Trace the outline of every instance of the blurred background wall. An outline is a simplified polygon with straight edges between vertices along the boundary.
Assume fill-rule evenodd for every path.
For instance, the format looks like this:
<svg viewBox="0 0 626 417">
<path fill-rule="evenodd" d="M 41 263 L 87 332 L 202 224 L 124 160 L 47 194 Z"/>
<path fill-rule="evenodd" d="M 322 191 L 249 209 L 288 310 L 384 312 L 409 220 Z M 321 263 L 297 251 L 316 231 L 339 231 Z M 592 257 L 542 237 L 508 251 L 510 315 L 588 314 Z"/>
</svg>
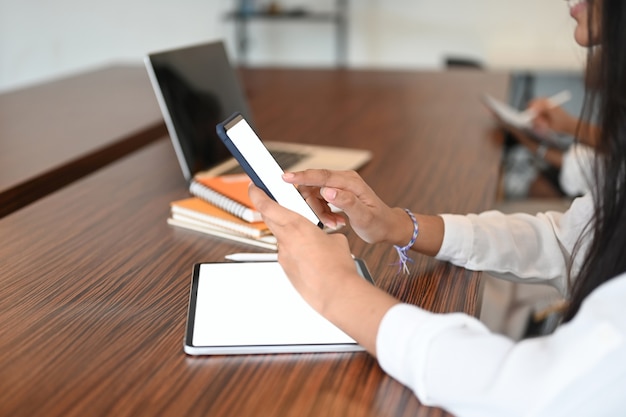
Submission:
<svg viewBox="0 0 626 417">
<path fill-rule="evenodd" d="M 535 69 L 576 70 L 582 68 L 585 52 L 572 41 L 573 20 L 569 17 L 565 2 L 555 0 L 348 0 L 348 31 L 347 66 L 351 68 L 431 69 L 442 68 L 445 58 L 451 55 L 474 59 L 493 69 Z M 0 92 L 115 63 L 140 63 L 146 52 L 214 39 L 224 39 L 234 61 L 236 61 L 235 24 L 225 16 L 236 7 L 236 0 L 113 0 L 105 1 L 65 0 L 0 0 Z M 336 65 L 335 28 L 330 22 L 290 21 L 253 21 L 248 28 L 250 39 L 248 64 L 252 66 L 290 66 L 327 67 Z M 332 11 L 335 5 L 335 0 L 284 0 L 276 3 L 283 10 Z M 256 0 L 257 7 L 266 7 L 270 1 Z"/>
</svg>

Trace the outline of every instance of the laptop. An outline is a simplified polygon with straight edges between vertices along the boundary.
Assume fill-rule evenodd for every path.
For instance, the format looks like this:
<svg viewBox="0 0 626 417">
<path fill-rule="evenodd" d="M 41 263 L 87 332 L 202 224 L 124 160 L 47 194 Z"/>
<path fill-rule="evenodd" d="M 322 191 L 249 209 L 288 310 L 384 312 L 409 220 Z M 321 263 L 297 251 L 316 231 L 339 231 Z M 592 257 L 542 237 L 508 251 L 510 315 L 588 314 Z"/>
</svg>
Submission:
<svg viewBox="0 0 626 417">
<path fill-rule="evenodd" d="M 254 119 L 235 70 L 231 65 L 222 40 L 150 53 L 145 58 L 145 64 L 185 179 L 190 182 L 196 175 L 215 176 L 244 172 L 216 134 L 216 125 L 236 112 L 241 113 L 254 129 Z M 292 143 L 263 141 L 283 170 L 297 171 L 309 168 L 317 168 L 341 170 L 358 169 L 371 159 L 371 152 L 367 150 Z"/>
</svg>

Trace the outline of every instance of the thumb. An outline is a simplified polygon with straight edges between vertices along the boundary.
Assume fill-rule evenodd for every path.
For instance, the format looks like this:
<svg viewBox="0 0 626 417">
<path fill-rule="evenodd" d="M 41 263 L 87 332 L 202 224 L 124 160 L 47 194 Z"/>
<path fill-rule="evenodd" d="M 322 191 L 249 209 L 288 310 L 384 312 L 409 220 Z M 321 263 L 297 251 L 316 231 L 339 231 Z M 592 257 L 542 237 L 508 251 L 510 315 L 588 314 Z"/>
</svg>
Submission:
<svg viewBox="0 0 626 417">
<path fill-rule="evenodd" d="M 345 212 L 349 212 L 358 204 L 358 200 L 354 193 L 340 189 L 335 188 L 325 187 L 320 190 L 320 193 L 325 200 L 329 203 Z"/>
</svg>

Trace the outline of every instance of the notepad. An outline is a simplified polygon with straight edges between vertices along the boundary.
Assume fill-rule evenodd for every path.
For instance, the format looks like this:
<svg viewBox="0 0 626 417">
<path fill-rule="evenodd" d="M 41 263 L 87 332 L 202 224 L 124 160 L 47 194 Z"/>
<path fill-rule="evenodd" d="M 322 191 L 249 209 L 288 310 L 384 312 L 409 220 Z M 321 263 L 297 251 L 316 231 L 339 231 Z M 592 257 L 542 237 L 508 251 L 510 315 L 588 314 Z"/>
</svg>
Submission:
<svg viewBox="0 0 626 417">
<path fill-rule="evenodd" d="M 194 265 L 190 295 L 184 349 L 188 355 L 222 355 L 241 354 L 360 351 L 364 349 L 358 343 L 310 307 L 291 284 L 278 262 L 257 262 L 241 263 L 221 262 L 217 263 L 202 263 Z M 372 283 L 372 279 L 363 261 L 355 258 L 355 264 L 360 275 Z"/>
<path fill-rule="evenodd" d="M 494 114 L 503 125 L 520 131 L 524 133 L 529 137 L 539 142 L 545 143 L 550 146 L 561 148 L 565 148 L 571 145 L 572 139 L 554 132 L 547 132 L 539 133 L 533 129 L 532 117 L 527 112 L 518 110 L 503 102 L 485 93 L 482 98 L 484 103 Z"/>
<path fill-rule="evenodd" d="M 532 128 L 532 117 L 522 111 L 520 111 L 497 99 L 487 94 L 482 97 L 485 103 L 496 115 L 503 122 L 519 129 L 528 129 Z"/>
</svg>

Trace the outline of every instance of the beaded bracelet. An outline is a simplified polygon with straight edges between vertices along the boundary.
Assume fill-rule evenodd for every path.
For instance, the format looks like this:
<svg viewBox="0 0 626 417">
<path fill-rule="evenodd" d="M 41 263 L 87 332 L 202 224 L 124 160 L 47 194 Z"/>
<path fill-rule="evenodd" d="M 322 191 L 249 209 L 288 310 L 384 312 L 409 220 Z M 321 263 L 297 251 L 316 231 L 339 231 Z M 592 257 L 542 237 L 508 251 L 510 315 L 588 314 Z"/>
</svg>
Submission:
<svg viewBox="0 0 626 417">
<path fill-rule="evenodd" d="M 541 159 L 545 159 L 546 154 L 548 150 L 547 146 L 545 144 L 541 143 L 536 150 L 535 153 L 536 156 Z"/>
<path fill-rule="evenodd" d="M 408 256 L 407 252 L 415 243 L 419 233 L 419 229 L 417 221 L 415 217 L 411 211 L 407 209 L 404 209 L 411 219 L 413 224 L 413 233 L 410 242 L 406 246 L 402 247 L 394 245 L 399 257 L 398 267 L 399 265 L 398 271 L 403 270 L 406 274 L 410 273 L 406 262 L 413 262 L 413 260 Z"/>
</svg>

